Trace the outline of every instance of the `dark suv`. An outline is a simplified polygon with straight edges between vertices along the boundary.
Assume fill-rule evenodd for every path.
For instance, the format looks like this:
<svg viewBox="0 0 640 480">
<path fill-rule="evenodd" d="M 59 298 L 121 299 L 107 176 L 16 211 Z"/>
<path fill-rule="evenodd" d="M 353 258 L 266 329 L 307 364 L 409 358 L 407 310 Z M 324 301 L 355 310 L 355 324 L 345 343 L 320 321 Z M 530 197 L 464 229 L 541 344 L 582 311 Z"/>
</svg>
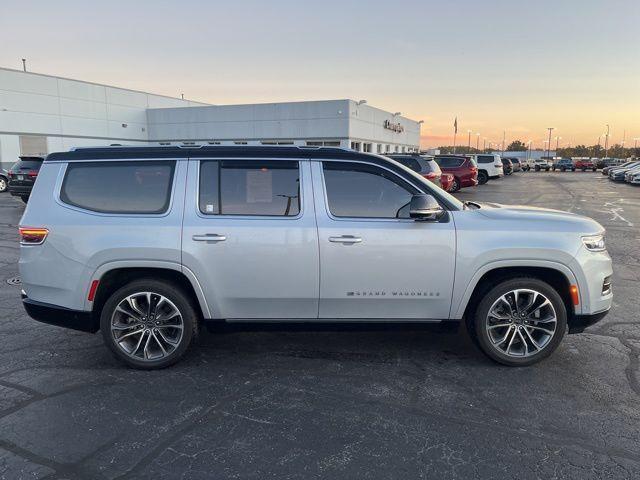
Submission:
<svg viewBox="0 0 640 480">
<path fill-rule="evenodd" d="M 559 170 L 563 172 L 567 170 L 575 171 L 577 169 L 576 168 L 572 160 L 568 158 L 563 158 L 556 160 L 552 165 L 552 171 Z"/>
<path fill-rule="evenodd" d="M 433 157 L 423 156 L 416 154 L 403 154 L 399 155 L 386 155 L 387 157 L 396 161 L 418 173 L 438 186 L 442 188 L 441 177 L 442 172 L 438 164 L 434 161 Z"/>
<path fill-rule="evenodd" d="M 455 192 L 466 187 L 472 187 L 478 185 L 478 169 L 476 164 L 472 157 L 457 155 L 437 155 L 435 159 L 442 171 L 453 175 L 454 179 L 450 191 Z"/>
<path fill-rule="evenodd" d="M 503 166 L 503 170 L 505 175 L 510 175 L 513 173 L 514 169 L 513 164 L 509 158 L 502 157 L 501 159 Z"/>
<path fill-rule="evenodd" d="M 19 161 L 12 166 L 8 172 L 8 189 L 12 196 L 19 196 L 26 204 L 28 200 L 37 177 L 43 161 L 43 157 L 32 157 L 22 156 Z"/>
</svg>

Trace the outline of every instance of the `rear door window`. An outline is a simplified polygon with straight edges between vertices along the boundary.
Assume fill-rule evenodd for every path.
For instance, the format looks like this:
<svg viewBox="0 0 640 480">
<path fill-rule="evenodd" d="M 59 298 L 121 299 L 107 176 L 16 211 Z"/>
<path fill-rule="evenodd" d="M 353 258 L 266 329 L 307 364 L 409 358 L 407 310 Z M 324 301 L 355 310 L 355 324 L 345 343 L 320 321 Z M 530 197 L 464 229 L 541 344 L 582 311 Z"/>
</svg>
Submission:
<svg viewBox="0 0 640 480">
<path fill-rule="evenodd" d="M 107 162 L 73 162 L 68 164 L 60 193 L 60 199 L 65 203 L 95 212 L 121 214 L 157 214 L 166 212 L 169 207 L 176 161 L 109 161 Z"/>
<path fill-rule="evenodd" d="M 457 158 L 445 157 L 441 157 L 437 159 L 437 161 L 442 168 L 456 168 L 462 165 L 463 159 Z"/>
<path fill-rule="evenodd" d="M 417 159 L 410 157 L 392 157 L 394 160 L 398 162 L 416 172 L 420 173 L 422 170 L 420 163 Z"/>
<path fill-rule="evenodd" d="M 202 214 L 210 215 L 288 216 L 296 216 L 301 212 L 299 163 L 294 161 L 242 160 L 213 160 L 200 162 L 200 177 L 199 208 Z"/>
<path fill-rule="evenodd" d="M 492 156 L 486 156 L 480 155 L 476 158 L 478 158 L 478 163 L 493 163 L 494 161 L 494 157 Z"/>
</svg>

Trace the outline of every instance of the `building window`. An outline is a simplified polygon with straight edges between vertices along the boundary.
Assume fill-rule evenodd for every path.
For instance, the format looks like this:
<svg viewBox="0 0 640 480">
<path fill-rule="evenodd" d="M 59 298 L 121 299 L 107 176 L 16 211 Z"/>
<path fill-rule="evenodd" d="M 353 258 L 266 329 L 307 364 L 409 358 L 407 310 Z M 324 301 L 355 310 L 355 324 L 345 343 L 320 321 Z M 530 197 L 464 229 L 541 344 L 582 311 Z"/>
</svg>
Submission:
<svg viewBox="0 0 640 480">
<path fill-rule="evenodd" d="M 370 143 L 364 143 L 363 146 L 363 151 L 366 153 L 371 153 L 372 151 L 372 144 Z"/>
<path fill-rule="evenodd" d="M 287 140 L 285 141 L 277 141 L 273 140 L 275 141 L 262 141 L 261 144 L 264 145 L 294 145 L 294 142 L 292 141 Z"/>
<path fill-rule="evenodd" d="M 385 152 L 388 153 L 391 151 L 390 145 L 387 144 L 385 147 Z"/>
<path fill-rule="evenodd" d="M 234 144 L 237 145 L 247 145 L 247 141 L 234 141 Z"/>
<path fill-rule="evenodd" d="M 219 145 L 222 143 L 219 141 L 208 141 L 210 142 L 206 142 L 210 145 Z"/>
<path fill-rule="evenodd" d="M 378 154 L 382 153 L 382 146 L 381 144 L 377 144 L 377 152 Z"/>
</svg>

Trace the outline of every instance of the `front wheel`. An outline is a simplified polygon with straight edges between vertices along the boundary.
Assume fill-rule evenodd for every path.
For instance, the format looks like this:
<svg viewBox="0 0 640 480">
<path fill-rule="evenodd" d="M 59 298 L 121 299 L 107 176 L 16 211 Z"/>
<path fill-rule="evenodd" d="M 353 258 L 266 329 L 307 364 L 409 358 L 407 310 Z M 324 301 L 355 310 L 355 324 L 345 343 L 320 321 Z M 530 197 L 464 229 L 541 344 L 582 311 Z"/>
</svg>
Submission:
<svg viewBox="0 0 640 480">
<path fill-rule="evenodd" d="M 460 183 L 457 177 L 454 177 L 453 181 L 450 188 L 450 192 L 456 192 L 460 190 Z"/>
<path fill-rule="evenodd" d="M 597 168 L 592 168 L 592 171 L 595 172 L 596 172 Z"/>
<path fill-rule="evenodd" d="M 7 189 L 7 181 L 4 177 L 0 177 L 0 193 L 5 192 Z"/>
<path fill-rule="evenodd" d="M 510 366 L 527 366 L 538 362 L 552 354 L 556 349 L 564 336 L 567 324 L 567 316 L 565 304 L 556 290 L 545 282 L 534 278 L 522 277 L 502 282 L 488 292 L 480 302 L 475 310 L 474 315 L 468 324 L 471 335 L 485 354 L 495 361 Z"/>
<path fill-rule="evenodd" d="M 479 171 L 478 174 L 478 182 L 481 186 L 482 185 L 487 183 L 489 178 L 487 172 L 483 171 Z"/>
<path fill-rule="evenodd" d="M 129 283 L 112 294 L 102 309 L 100 325 L 104 341 L 115 356 L 130 367 L 141 369 L 157 369 L 166 367 L 176 362 L 185 354 L 197 332 L 198 317 L 187 294 L 178 285 L 152 279 L 141 279 Z"/>
</svg>

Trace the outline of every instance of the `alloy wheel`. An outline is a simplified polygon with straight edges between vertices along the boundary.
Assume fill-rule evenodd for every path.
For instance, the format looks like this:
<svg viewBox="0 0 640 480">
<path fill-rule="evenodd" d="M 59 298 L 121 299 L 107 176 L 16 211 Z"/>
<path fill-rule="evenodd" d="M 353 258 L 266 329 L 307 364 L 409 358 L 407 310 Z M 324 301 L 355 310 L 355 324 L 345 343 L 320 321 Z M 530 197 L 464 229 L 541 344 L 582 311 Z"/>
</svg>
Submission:
<svg viewBox="0 0 640 480">
<path fill-rule="evenodd" d="M 558 321 L 555 309 L 549 299 L 539 292 L 531 289 L 516 289 L 508 292 L 498 298 L 489 309 L 485 324 L 486 331 L 492 347 L 502 354 L 511 357 L 523 358 L 535 355 L 544 350 L 556 334 Z"/>
<path fill-rule="evenodd" d="M 0 192 L 4 192 L 7 188 L 7 183 L 5 179 L 1 177 L 0 178 Z"/>
<path fill-rule="evenodd" d="M 180 344 L 183 336 L 184 324 L 182 314 L 173 302 L 162 295 L 152 292 L 138 292 L 125 297 L 117 306 L 112 314 L 110 323 L 111 333 L 116 345 L 128 356 L 139 361 L 156 361 L 170 356 Z"/>
</svg>

